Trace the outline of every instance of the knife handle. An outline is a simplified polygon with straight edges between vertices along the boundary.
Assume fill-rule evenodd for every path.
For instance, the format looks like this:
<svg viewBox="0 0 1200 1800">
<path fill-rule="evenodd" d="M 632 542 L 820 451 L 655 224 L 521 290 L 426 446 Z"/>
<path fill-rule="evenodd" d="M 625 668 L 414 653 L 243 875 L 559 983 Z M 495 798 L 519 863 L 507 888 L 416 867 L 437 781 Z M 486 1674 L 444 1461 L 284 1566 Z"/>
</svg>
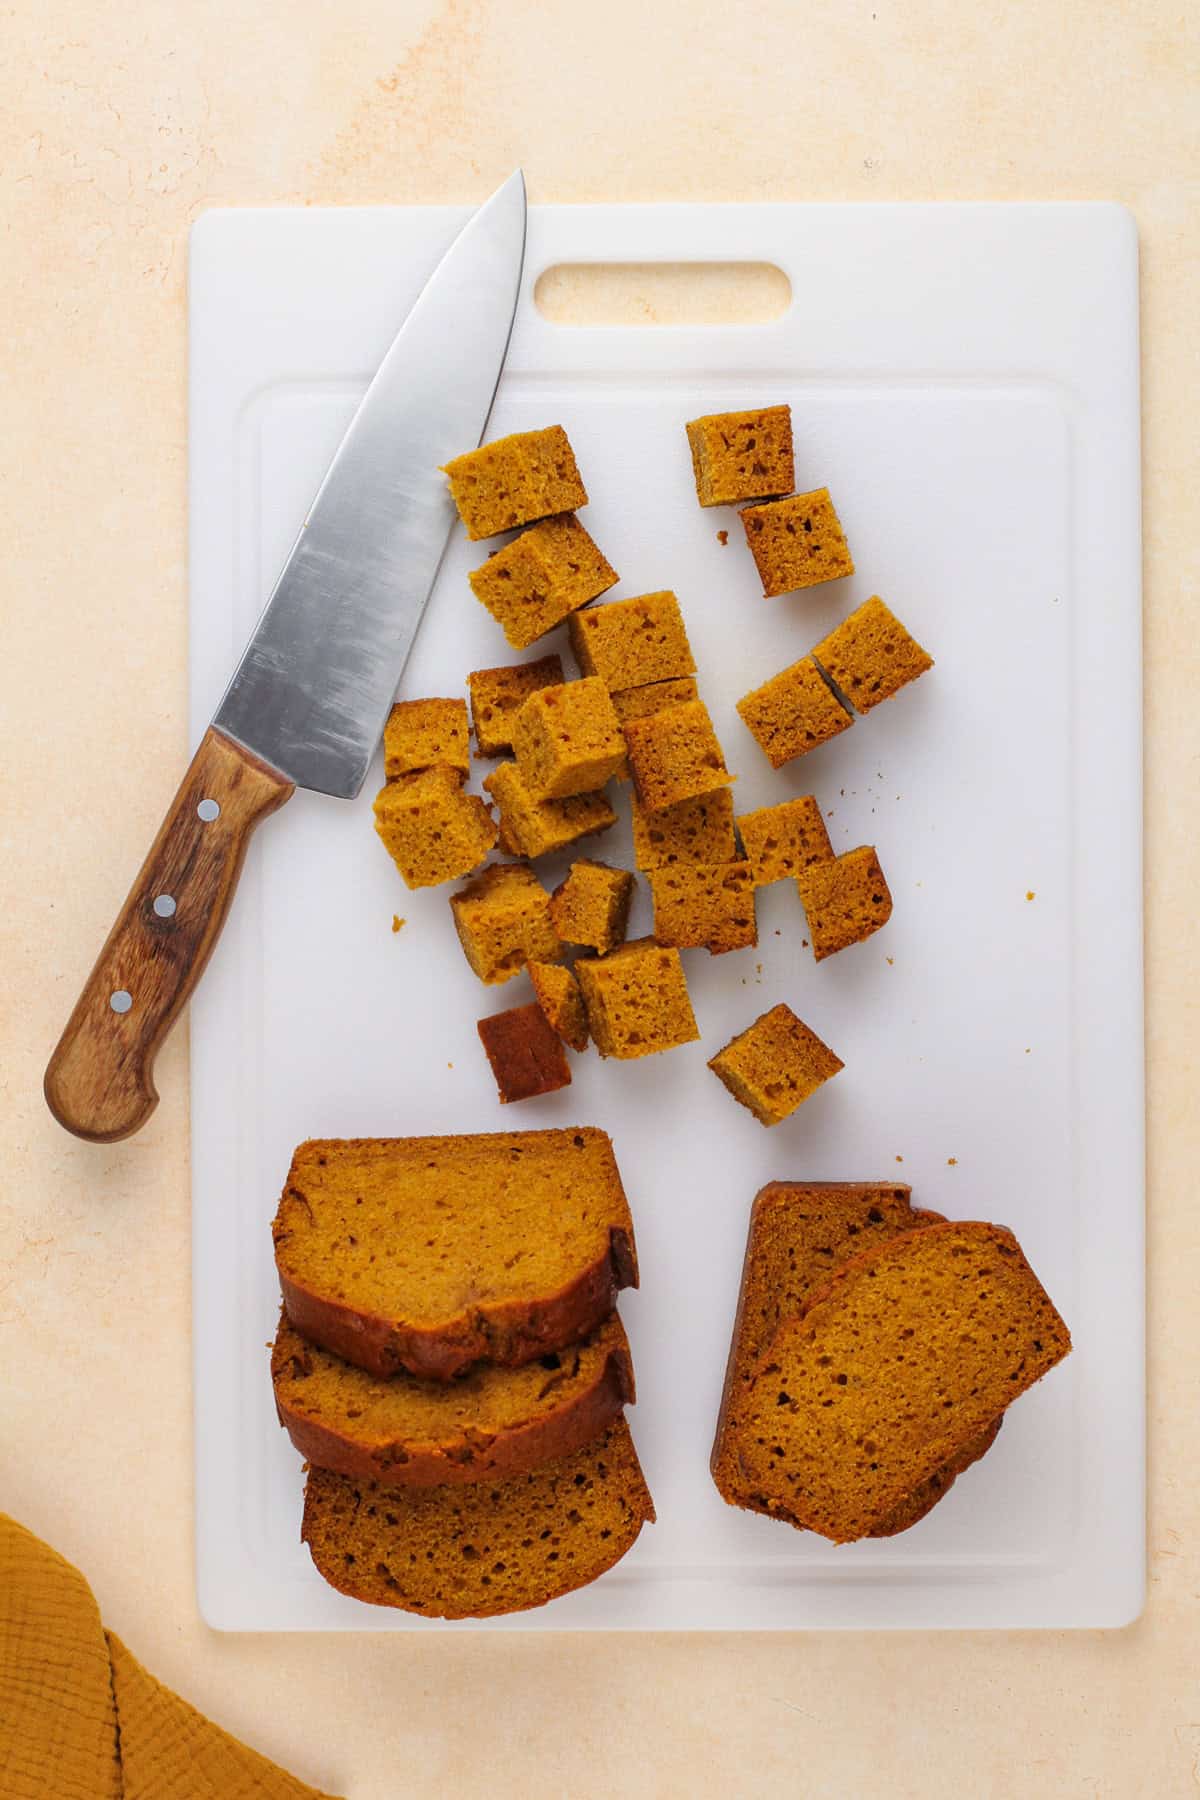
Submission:
<svg viewBox="0 0 1200 1800">
<path fill-rule="evenodd" d="M 294 794 L 294 784 L 211 726 L 201 743 L 46 1069 L 44 1093 L 52 1114 L 69 1132 L 96 1142 L 114 1142 L 139 1130 L 158 1103 L 152 1068 L 157 1052 L 194 988 L 212 952 L 230 906 L 253 828 Z"/>
</svg>

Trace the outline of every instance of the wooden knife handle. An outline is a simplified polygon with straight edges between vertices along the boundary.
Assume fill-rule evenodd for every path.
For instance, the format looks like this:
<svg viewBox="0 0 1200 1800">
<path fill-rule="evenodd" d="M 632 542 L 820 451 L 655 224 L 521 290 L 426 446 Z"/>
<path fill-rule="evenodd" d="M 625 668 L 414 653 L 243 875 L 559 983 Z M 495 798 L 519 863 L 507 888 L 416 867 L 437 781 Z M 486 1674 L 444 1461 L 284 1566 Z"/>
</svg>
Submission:
<svg viewBox="0 0 1200 1800">
<path fill-rule="evenodd" d="M 294 794 L 294 784 L 211 726 L 205 735 L 47 1067 L 43 1089 L 52 1114 L 69 1132 L 97 1142 L 112 1142 L 138 1131 L 158 1103 L 152 1068 L 156 1054 L 206 966 L 229 909 L 253 828 Z"/>
</svg>

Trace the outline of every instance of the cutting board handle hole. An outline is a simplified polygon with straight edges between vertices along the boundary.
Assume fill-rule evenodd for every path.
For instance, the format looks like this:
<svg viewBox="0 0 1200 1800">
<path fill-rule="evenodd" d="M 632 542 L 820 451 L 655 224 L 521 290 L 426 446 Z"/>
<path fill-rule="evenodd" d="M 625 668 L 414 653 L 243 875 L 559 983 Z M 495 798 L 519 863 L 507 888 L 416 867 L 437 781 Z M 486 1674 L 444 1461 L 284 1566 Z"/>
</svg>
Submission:
<svg viewBox="0 0 1200 1800">
<path fill-rule="evenodd" d="M 776 264 L 745 262 L 610 263 L 559 263 L 542 272 L 535 286 L 534 301 L 544 319 L 556 325 L 593 326 L 747 326 L 767 324 L 782 317 L 792 305 L 790 278 Z"/>
</svg>

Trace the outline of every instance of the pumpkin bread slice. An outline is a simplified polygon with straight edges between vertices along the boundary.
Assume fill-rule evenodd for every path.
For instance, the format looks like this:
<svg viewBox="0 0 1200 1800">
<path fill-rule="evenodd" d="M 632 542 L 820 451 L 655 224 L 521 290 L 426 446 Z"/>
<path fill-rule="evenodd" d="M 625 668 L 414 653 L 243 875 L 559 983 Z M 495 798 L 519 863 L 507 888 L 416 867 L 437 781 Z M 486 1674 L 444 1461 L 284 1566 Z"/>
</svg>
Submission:
<svg viewBox="0 0 1200 1800">
<path fill-rule="evenodd" d="M 837 1270 L 800 1317 L 784 1320 L 756 1369 L 744 1404 L 739 1458 L 744 1479 L 771 1513 L 841 1544 L 868 1535 L 922 1483 L 957 1455 L 1015 1400 L 1070 1352 L 1070 1334 L 1009 1230 L 982 1222 L 947 1222 L 876 1243 Z"/>
<path fill-rule="evenodd" d="M 384 1487 L 313 1467 L 308 1473 L 301 1535 L 320 1574 L 336 1589 L 356 1599 L 436 1618 L 480 1618 L 530 1609 L 590 1583 L 620 1560 L 655 1514 L 628 1427 L 621 1417 L 599 1438 L 573 1454 L 510 1478 L 431 1488 Z"/>
<path fill-rule="evenodd" d="M 717 1489 L 728 1503 L 764 1513 L 770 1510 L 746 1485 L 739 1462 L 740 1412 L 758 1363 L 784 1319 L 802 1315 L 814 1293 L 827 1282 L 834 1270 L 870 1245 L 944 1221 L 942 1214 L 912 1208 L 910 1187 L 902 1184 L 850 1183 L 804 1183 L 776 1181 L 760 1190 L 753 1203 L 737 1312 L 710 1466 Z M 956 1476 L 987 1451 L 1001 1426 L 999 1416 L 953 1459 L 918 1486 L 870 1534 L 888 1537 L 916 1523 L 947 1493 Z"/>
<path fill-rule="evenodd" d="M 632 1364 L 626 1333 L 615 1313 L 588 1338 L 515 1369 L 481 1363 L 452 1383 L 432 1382 L 404 1373 L 378 1378 L 311 1344 L 296 1331 L 283 1313 L 272 1352 L 271 1369 L 278 1417 L 300 1454 L 316 1466 L 387 1485 L 424 1486 L 470 1482 L 521 1473 L 579 1449 L 601 1434 L 635 1396 Z"/>
<path fill-rule="evenodd" d="M 296 1150 L 273 1225 L 276 1263 L 288 1317 L 303 1336 L 377 1376 L 405 1370 L 445 1381 L 478 1360 L 517 1366 L 586 1337 L 612 1312 L 618 1289 L 638 1283 L 631 1215 L 609 1138 L 601 1129 L 577 1127 L 558 1130 L 400 1139 L 310 1140 Z"/>
</svg>

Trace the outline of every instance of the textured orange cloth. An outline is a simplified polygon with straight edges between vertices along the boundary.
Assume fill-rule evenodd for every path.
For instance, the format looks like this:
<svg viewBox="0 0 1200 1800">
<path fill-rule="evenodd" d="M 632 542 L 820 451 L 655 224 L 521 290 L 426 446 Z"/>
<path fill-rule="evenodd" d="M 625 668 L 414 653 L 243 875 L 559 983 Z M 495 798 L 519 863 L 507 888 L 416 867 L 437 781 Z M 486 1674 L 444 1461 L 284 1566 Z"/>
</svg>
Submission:
<svg viewBox="0 0 1200 1800">
<path fill-rule="evenodd" d="M 0 1513 L 0 1793 L 4 1800 L 289 1800 L 329 1800 L 222 1731 L 148 1674 L 115 1636 L 105 1633 L 91 1589 L 77 1569 L 14 1521 Z"/>
</svg>

